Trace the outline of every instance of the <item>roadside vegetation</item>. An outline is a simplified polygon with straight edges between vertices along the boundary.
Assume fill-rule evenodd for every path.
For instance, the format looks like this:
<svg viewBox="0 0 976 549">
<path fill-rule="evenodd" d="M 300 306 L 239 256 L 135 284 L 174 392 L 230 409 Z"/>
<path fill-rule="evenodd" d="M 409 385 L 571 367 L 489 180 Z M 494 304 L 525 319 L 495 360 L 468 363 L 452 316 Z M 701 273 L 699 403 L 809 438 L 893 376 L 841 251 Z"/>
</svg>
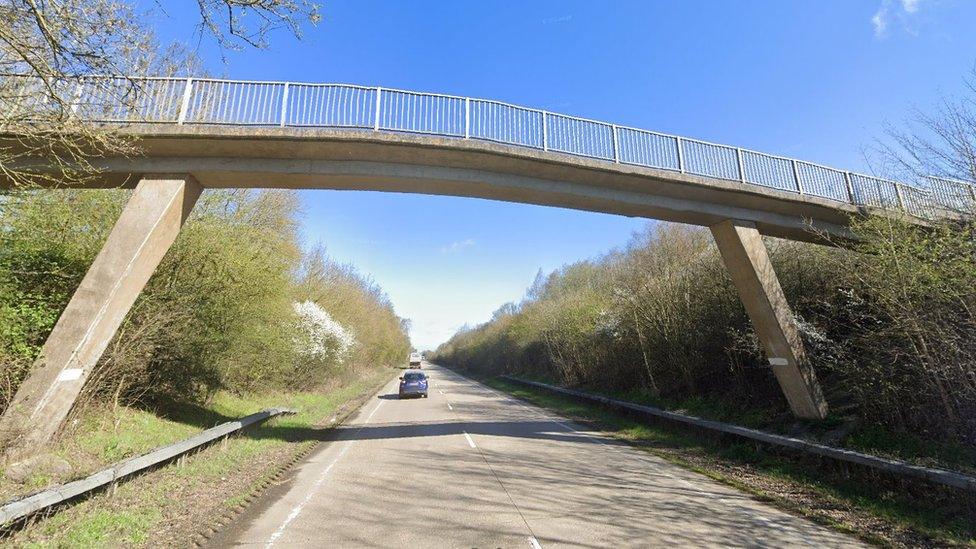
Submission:
<svg viewBox="0 0 976 549">
<path fill-rule="evenodd" d="M 183 406 L 208 406 L 218 394 L 266 395 L 313 390 L 345 376 L 346 371 L 371 370 L 401 362 L 409 350 L 405 321 L 396 316 L 383 291 L 349 266 L 338 264 L 318 248 L 304 253 L 299 246 L 297 230 L 299 206 L 295 193 L 281 191 L 206 191 L 185 227 L 100 360 L 73 414 L 79 418 L 91 410 L 126 406 L 158 411 Z M 46 337 L 106 237 L 129 192 L 120 190 L 56 190 L 7 193 L 0 216 L 0 411 L 6 405 L 30 369 Z"/>
<path fill-rule="evenodd" d="M 28 470 L 7 464 L 0 478 L 0 500 L 7 500 L 86 475 L 116 462 L 186 438 L 214 425 L 270 407 L 283 406 L 300 410 L 297 416 L 278 419 L 208 449 L 178 465 L 169 465 L 122 484 L 117 490 L 94 497 L 2 539 L 17 544 L 108 546 L 170 545 L 185 546 L 226 512 L 247 501 L 263 482 L 317 442 L 322 435 L 312 429 L 327 425 L 338 408 L 353 409 L 353 400 L 367 396 L 393 375 L 390 366 L 401 364 L 410 349 L 406 321 L 398 317 L 381 289 L 347 265 L 339 264 L 318 247 L 303 252 L 298 239 L 299 201 L 291 191 L 206 191 L 189 220 L 102 357 L 58 438 Z M 130 192 L 122 190 L 25 190 L 5 194 L 0 212 L 0 411 L 4 408 L 32 366 L 45 339 L 107 235 Z"/>
<path fill-rule="evenodd" d="M 154 406 L 171 402 L 206 403 L 219 389 L 236 393 L 311 388 L 326 381 L 338 370 L 356 365 L 385 365 L 401 360 L 409 350 L 404 321 L 396 316 L 388 299 L 375 285 L 348 266 L 337 264 L 320 250 L 304 253 L 297 242 L 298 200 L 292 192 L 207 191 L 102 358 L 85 389 L 86 402 Z M 44 340 L 105 239 L 129 192 L 116 190 L 59 190 L 8 193 L 0 210 L 0 361 L 0 410 L 4 407 L 33 363 Z"/>
<path fill-rule="evenodd" d="M 705 230 L 672 225 L 655 226 L 636 236 L 627 248 L 538 277 L 522 303 L 503 305 L 488 323 L 459 333 L 439 349 L 433 361 L 492 374 L 512 374 L 610 393 L 627 399 L 746 425 L 815 436 L 874 452 L 928 462 L 937 461 L 972 470 L 976 455 L 976 346 L 976 308 L 976 260 L 970 226 L 943 226 L 932 232 L 877 217 L 858 223 L 855 229 L 864 239 L 853 251 L 785 241 L 768 241 L 772 260 L 799 322 L 833 413 L 826 422 L 802 424 L 794 422 L 710 236 Z"/>
<path fill-rule="evenodd" d="M 502 305 L 487 323 L 461 331 L 438 349 L 432 360 L 486 374 L 511 374 L 604 392 L 632 400 L 742 424 L 807 436 L 888 456 L 975 471 L 976 454 L 976 229 L 967 210 L 960 218 L 925 228 L 888 217 L 867 216 L 854 219 L 855 242 L 838 247 L 766 239 L 770 254 L 831 407 L 831 416 L 824 422 L 796 422 L 792 418 L 708 230 L 668 224 L 650 225 L 624 248 L 538 276 L 521 302 Z M 968 98 L 947 101 L 936 115 L 917 115 L 880 150 L 885 163 L 904 181 L 919 180 L 924 173 L 976 182 L 976 86 Z"/>
</svg>

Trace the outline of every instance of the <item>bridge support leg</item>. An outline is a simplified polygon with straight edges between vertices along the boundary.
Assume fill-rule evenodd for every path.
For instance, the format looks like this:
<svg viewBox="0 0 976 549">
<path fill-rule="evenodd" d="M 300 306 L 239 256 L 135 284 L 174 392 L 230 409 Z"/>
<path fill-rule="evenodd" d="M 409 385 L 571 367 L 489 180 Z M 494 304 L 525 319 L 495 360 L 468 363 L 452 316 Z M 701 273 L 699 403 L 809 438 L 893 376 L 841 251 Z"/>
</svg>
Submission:
<svg viewBox="0 0 976 549">
<path fill-rule="evenodd" d="M 7 460 L 30 455 L 52 438 L 65 419 L 93 368 L 162 258 L 173 242 L 201 192 L 200 186 L 190 175 L 173 176 L 146 176 L 139 182 L 105 243 L 49 335 L 29 376 L 20 387 L 9 407 L 0 420 L 0 435 L 6 443 Z"/>
<path fill-rule="evenodd" d="M 827 412 L 827 405 L 814 371 L 808 360 L 795 320 L 772 266 L 764 242 L 754 223 L 728 220 L 711 227 L 711 231 L 748 314 L 769 358 L 769 362 L 794 415 L 802 418 L 823 419 Z"/>
</svg>

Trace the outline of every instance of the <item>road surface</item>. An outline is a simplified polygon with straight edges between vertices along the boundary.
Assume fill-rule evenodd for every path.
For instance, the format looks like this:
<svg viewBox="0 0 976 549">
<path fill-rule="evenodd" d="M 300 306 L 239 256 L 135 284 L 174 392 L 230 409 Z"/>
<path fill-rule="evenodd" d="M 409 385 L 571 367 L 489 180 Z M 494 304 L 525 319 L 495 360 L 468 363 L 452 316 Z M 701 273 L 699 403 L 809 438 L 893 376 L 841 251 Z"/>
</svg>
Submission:
<svg viewBox="0 0 976 549">
<path fill-rule="evenodd" d="M 808 546 L 825 547 L 859 546 L 857 541 L 759 502 L 740 492 L 495 391 L 443 368 L 427 365 L 432 382 L 429 399 L 397 400 L 395 378 L 294 472 L 286 482 L 264 495 L 237 521 L 213 541 L 218 546 L 284 547 L 502 547 Z"/>
</svg>

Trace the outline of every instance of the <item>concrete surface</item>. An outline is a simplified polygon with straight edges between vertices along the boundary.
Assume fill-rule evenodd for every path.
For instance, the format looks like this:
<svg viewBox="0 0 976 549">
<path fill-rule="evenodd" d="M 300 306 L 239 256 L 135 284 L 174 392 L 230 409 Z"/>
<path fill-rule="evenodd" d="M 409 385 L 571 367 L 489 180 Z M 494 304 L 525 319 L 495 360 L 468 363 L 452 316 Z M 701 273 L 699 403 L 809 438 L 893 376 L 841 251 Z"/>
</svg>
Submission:
<svg viewBox="0 0 976 549">
<path fill-rule="evenodd" d="M 766 352 L 769 362 L 793 413 L 801 418 L 824 419 L 828 407 L 814 370 L 808 359 L 793 315 L 769 258 L 767 249 L 754 223 L 728 220 L 711 227 L 711 231 L 724 261 L 752 323 Z"/>
<path fill-rule="evenodd" d="M 200 194 L 201 188 L 193 178 L 185 175 L 145 178 L 140 181 L 100 251 L 48 337 L 30 375 L 21 385 L 0 421 L 0 434 L 7 442 L 5 459 L 12 461 L 35 452 L 51 439 L 66 417 L 95 365 L 136 299 L 174 240 Z"/>
<path fill-rule="evenodd" d="M 478 140 L 402 133 L 312 128 L 203 125 L 133 125 L 120 130 L 138 139 L 142 154 L 123 158 L 93 159 L 94 163 L 105 170 L 100 180 L 87 186 L 130 186 L 144 173 L 190 173 L 205 187 L 235 187 L 366 190 L 461 196 L 571 208 L 709 226 L 728 218 L 754 221 L 765 235 L 822 242 L 821 232 L 839 238 L 849 237 L 848 220 L 860 208 L 842 202 L 723 179 L 605 161 Z M 17 144 L 0 136 L 0 141 L 15 148 Z"/>
<path fill-rule="evenodd" d="M 212 546 L 283 547 L 657 547 L 661 546 L 860 547 L 857 541 L 754 500 L 747 495 L 506 396 L 445 369 L 425 365 L 433 384 L 428 399 L 397 400 L 395 379 L 287 478 L 256 501 L 241 517 L 212 540 Z"/>
</svg>

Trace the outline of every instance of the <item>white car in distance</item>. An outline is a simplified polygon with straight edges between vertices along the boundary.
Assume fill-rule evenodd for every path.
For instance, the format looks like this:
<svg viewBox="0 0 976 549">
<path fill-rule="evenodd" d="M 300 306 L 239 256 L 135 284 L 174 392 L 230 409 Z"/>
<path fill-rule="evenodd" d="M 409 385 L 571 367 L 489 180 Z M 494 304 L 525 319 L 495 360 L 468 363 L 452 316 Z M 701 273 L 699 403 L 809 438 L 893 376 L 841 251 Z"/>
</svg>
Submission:
<svg viewBox="0 0 976 549">
<path fill-rule="evenodd" d="M 416 367 L 420 368 L 423 359 L 421 354 L 416 352 L 412 352 L 409 357 L 409 365 L 412 367 Z"/>
</svg>

